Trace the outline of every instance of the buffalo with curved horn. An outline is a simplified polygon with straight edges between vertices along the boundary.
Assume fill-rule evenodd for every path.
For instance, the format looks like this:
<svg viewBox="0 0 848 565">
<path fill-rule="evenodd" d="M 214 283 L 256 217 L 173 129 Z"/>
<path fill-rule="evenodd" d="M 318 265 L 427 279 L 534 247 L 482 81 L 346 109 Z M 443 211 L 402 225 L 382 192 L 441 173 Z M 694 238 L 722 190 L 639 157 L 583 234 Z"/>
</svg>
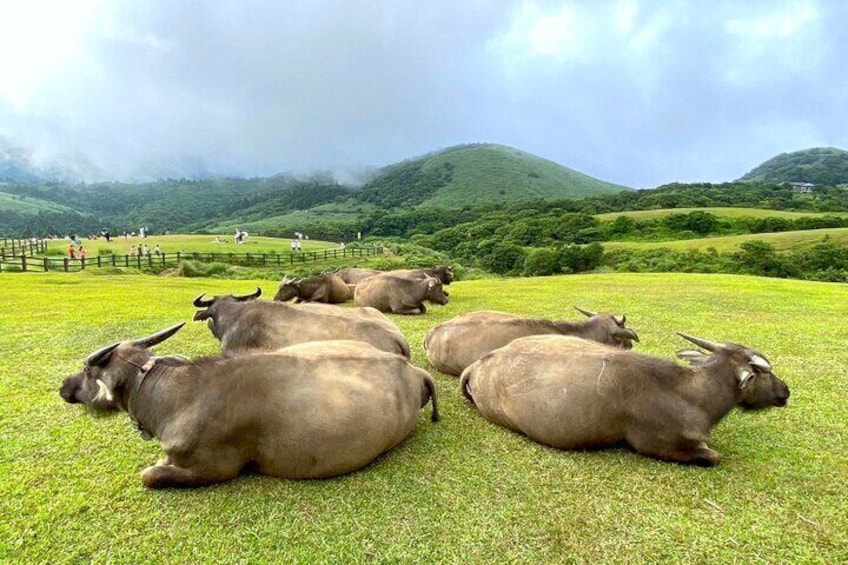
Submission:
<svg viewBox="0 0 848 565">
<path fill-rule="evenodd" d="M 681 333 L 681 337 L 708 351 L 680 350 L 676 355 L 692 364 L 688 368 L 671 360 L 659 359 L 573 337 L 546 335 L 520 338 L 494 351 L 468 367 L 461 375 L 461 390 L 487 420 L 528 436 L 538 442 L 562 449 L 590 449 L 625 443 L 641 454 L 664 460 L 710 466 L 718 465 L 722 456 L 707 446 L 710 429 L 735 407 L 754 410 L 786 406 L 790 393 L 788 386 L 774 374 L 766 357 L 756 350 L 734 343 L 719 344 Z"/>
<path fill-rule="evenodd" d="M 576 322 L 531 318 L 495 311 L 480 311 L 460 315 L 431 329 L 425 337 L 424 344 L 428 358 L 435 368 L 441 372 L 457 376 L 469 365 L 491 351 L 503 346 L 515 339 L 531 335 L 550 334 L 571 335 L 625 349 L 632 349 L 632 343 L 640 340 L 634 330 L 624 327 L 626 318 L 603 313 L 597 314 L 575 307 L 580 312 L 589 317 L 589 320 Z"/>
<path fill-rule="evenodd" d="M 358 470 L 406 439 L 414 431 L 421 408 L 432 401 L 432 421 L 439 419 L 434 381 L 429 374 L 398 355 L 381 351 L 366 343 L 355 341 L 331 341 L 300 344 L 274 351 L 254 353 L 233 358 L 201 359 L 193 362 L 179 356 L 155 358 L 148 348 L 177 333 L 182 323 L 148 337 L 109 345 L 88 356 L 82 371 L 65 379 L 59 394 L 69 403 L 81 402 L 94 409 L 126 411 L 145 439 L 158 438 L 166 456 L 140 474 L 144 485 L 151 488 L 200 486 L 234 479 L 246 466 L 262 474 L 291 479 L 326 478 Z"/>
</svg>

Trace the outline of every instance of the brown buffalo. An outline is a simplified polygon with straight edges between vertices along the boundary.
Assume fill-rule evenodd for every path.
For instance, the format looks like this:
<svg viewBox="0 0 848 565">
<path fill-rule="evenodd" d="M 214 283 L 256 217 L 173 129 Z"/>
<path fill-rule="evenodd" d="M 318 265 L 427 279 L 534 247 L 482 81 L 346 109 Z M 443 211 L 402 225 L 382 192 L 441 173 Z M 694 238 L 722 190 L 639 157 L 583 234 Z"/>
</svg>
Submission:
<svg viewBox="0 0 848 565">
<path fill-rule="evenodd" d="M 388 271 L 387 273 L 392 275 L 415 278 L 420 278 L 426 276 L 434 277 L 440 280 L 442 284 L 446 286 L 451 284 L 454 279 L 454 273 L 452 267 L 445 265 L 442 265 L 431 268 L 413 269 L 403 269 Z"/>
<path fill-rule="evenodd" d="M 402 314 L 423 314 L 427 311 L 423 301 L 428 301 L 442 305 L 448 304 L 449 298 L 448 292 L 443 289 L 441 281 L 433 277 L 413 278 L 383 273 L 363 280 L 356 286 L 354 301 L 357 306 L 369 306 L 381 311 Z"/>
<path fill-rule="evenodd" d="M 335 274 L 341 278 L 345 283 L 355 285 L 367 278 L 381 273 L 381 271 L 375 269 L 371 269 L 354 267 L 347 267 L 336 270 Z"/>
<path fill-rule="evenodd" d="M 93 408 L 104 408 L 103 401 L 129 414 L 145 438 L 158 438 L 166 456 L 140 474 L 144 485 L 151 488 L 200 486 L 231 480 L 246 468 L 262 474 L 291 479 L 328 478 L 360 469 L 407 438 L 414 431 L 420 409 L 432 400 L 432 421 L 438 420 L 435 385 L 430 375 L 397 355 L 380 351 L 363 342 L 335 341 L 299 344 L 272 352 L 255 353 L 233 358 L 187 359 L 154 357 L 148 349 L 176 332 L 182 324 L 143 339 L 112 344 L 88 356 L 82 371 L 64 381 L 60 395 L 69 403 L 81 402 Z"/>
<path fill-rule="evenodd" d="M 295 297 L 297 303 L 306 302 L 316 302 L 338 304 L 353 299 L 353 285 L 348 285 L 336 273 L 324 273 L 310 277 L 298 279 L 289 279 L 285 276 L 279 286 L 278 291 L 273 300 L 278 301 L 287 301 Z"/>
<path fill-rule="evenodd" d="M 555 321 L 539 318 L 529 318 L 507 313 L 491 311 L 480 311 L 460 315 L 431 329 L 425 336 L 424 345 L 429 360 L 436 369 L 447 374 L 459 376 L 464 369 L 487 353 L 505 345 L 517 338 L 530 335 L 549 334 L 571 335 L 626 349 L 632 348 L 632 341 L 639 341 L 638 335 L 631 329 L 624 327 L 627 318 L 604 313 L 597 314 L 578 308 L 576 309 L 590 318 L 584 321 Z"/>
<path fill-rule="evenodd" d="M 461 376 L 461 390 L 488 420 L 528 436 L 538 442 L 562 449 L 589 449 L 625 443 L 641 454 L 665 460 L 709 466 L 719 464 L 720 454 L 706 446 L 710 431 L 734 406 L 750 409 L 786 406 L 790 392 L 787 385 L 772 373 L 771 364 L 757 351 L 734 343 L 718 344 L 683 334 L 678 334 L 709 352 L 682 349 L 677 355 L 694 365 L 690 369 L 671 360 L 659 359 L 569 336 L 543 335 L 519 338 L 488 354 L 465 369 Z"/>
<path fill-rule="evenodd" d="M 193 305 L 201 309 L 194 314 L 194 321 L 206 320 L 213 335 L 221 341 L 221 353 L 226 356 L 235 356 L 256 349 L 272 350 L 297 343 L 332 340 L 354 340 L 367 342 L 381 350 L 409 357 L 409 344 L 402 332 L 393 322 L 374 308 L 345 308 L 317 303 L 293 304 L 255 300 L 262 293 L 260 288 L 254 294 L 243 296 L 224 295 L 205 299 L 203 294 L 194 299 Z"/>
</svg>

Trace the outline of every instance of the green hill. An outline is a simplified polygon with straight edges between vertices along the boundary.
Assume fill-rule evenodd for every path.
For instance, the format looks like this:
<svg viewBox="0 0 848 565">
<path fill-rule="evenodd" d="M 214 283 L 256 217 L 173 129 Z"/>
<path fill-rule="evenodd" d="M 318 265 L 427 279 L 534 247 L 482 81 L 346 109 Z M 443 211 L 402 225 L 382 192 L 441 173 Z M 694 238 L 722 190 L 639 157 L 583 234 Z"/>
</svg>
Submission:
<svg viewBox="0 0 848 565">
<path fill-rule="evenodd" d="M 761 164 L 740 178 L 741 181 L 760 181 L 776 183 L 793 182 L 805 182 L 820 185 L 835 186 L 848 183 L 848 151 L 836 148 L 825 148 L 819 147 L 788 153 L 783 153 Z"/>
<path fill-rule="evenodd" d="M 27 215 L 33 215 L 48 211 L 53 212 L 71 212 L 73 209 L 58 203 L 50 201 L 18 194 L 12 194 L 5 192 L 0 192 L 0 210 Z"/>
<path fill-rule="evenodd" d="M 356 193 L 356 199 L 385 208 L 433 207 L 453 209 L 482 204 L 523 200 L 560 200 L 614 193 L 631 189 L 599 180 L 550 161 L 513 148 L 494 144 L 475 144 L 458 146 L 386 167 Z"/>
</svg>

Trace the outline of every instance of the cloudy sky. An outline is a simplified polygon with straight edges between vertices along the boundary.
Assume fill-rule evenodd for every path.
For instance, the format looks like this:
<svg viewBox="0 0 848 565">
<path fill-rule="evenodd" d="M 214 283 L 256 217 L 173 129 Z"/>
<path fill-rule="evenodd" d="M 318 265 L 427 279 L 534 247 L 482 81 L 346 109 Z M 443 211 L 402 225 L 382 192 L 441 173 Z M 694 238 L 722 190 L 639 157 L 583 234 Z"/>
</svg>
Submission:
<svg viewBox="0 0 848 565">
<path fill-rule="evenodd" d="M 26 149 L 35 163 L 87 161 L 116 178 L 128 180 L 195 172 L 249 176 L 334 169 L 343 175 L 462 143 L 491 142 L 512 146 L 608 181 L 639 188 L 671 182 L 731 181 L 776 154 L 817 146 L 848 147 L 848 3 L 843 0 L 752 1 L 694 0 L 383 0 L 285 0 L 0 0 L 0 143 Z"/>
</svg>

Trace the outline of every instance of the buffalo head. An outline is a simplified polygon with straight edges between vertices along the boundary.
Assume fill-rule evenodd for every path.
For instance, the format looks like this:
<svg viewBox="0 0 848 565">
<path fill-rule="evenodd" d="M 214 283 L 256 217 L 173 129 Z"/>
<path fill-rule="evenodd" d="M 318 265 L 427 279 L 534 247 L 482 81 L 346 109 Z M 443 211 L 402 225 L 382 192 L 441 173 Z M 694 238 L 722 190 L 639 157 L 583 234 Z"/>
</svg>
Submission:
<svg viewBox="0 0 848 565">
<path fill-rule="evenodd" d="M 151 356 L 148 349 L 174 335 L 186 322 L 183 322 L 146 337 L 129 341 L 114 343 L 100 349 L 88 356 L 81 371 L 65 378 L 59 391 L 62 398 L 69 403 L 82 403 L 91 408 L 102 411 L 126 409 L 124 398 L 127 386 Z"/>
<path fill-rule="evenodd" d="M 626 319 L 625 315 L 617 316 L 606 313 L 596 313 L 574 306 L 575 309 L 586 316 L 591 319 L 587 323 L 595 323 L 595 328 L 591 331 L 598 334 L 591 339 L 627 350 L 631 350 L 633 346 L 632 342 L 639 342 L 639 338 L 635 331 L 625 327 Z"/>
<path fill-rule="evenodd" d="M 681 350 L 677 352 L 678 357 L 686 360 L 696 367 L 709 367 L 715 370 L 721 368 L 736 379 L 740 397 L 738 403 L 742 408 L 756 410 L 774 406 L 782 407 L 787 404 L 790 393 L 787 384 L 772 373 L 771 364 L 764 355 L 755 350 L 735 343 L 719 344 L 678 332 L 677 334 L 711 353 L 707 355 L 699 350 Z"/>
</svg>

